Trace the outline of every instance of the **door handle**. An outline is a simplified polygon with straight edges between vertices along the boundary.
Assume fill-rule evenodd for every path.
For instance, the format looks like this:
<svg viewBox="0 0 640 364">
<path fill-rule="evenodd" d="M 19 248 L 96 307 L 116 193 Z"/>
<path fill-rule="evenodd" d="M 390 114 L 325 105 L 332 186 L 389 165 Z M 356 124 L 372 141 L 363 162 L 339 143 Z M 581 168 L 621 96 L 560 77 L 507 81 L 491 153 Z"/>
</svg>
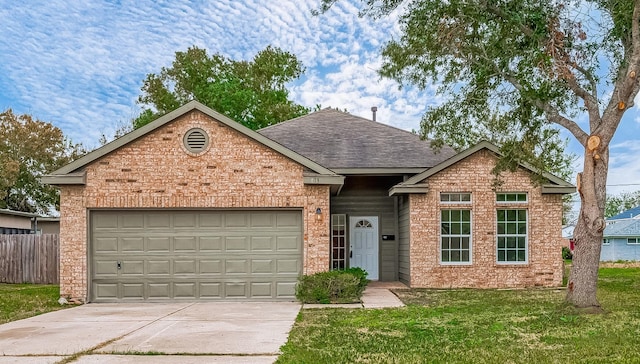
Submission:
<svg viewBox="0 0 640 364">
<path fill-rule="evenodd" d="M 122 267 L 122 265 L 120 261 L 117 261 L 117 268 L 119 271 Z"/>
</svg>

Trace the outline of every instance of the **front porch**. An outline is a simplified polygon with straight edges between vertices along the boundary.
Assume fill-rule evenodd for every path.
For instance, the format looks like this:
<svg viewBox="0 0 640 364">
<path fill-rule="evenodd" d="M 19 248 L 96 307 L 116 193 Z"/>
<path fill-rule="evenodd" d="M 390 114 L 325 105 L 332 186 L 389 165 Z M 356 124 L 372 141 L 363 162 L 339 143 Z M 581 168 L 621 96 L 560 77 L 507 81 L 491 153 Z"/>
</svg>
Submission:
<svg viewBox="0 0 640 364">
<path fill-rule="evenodd" d="M 331 218 L 330 222 L 331 236 L 330 269 L 343 269 L 351 267 L 359 267 L 367 271 L 370 281 L 391 282 L 397 282 L 399 278 L 398 249 L 399 238 L 398 209 L 398 197 L 389 197 L 388 189 L 402 181 L 403 176 L 357 176 L 346 176 L 343 188 L 336 194 L 331 197 L 330 204 Z"/>
</svg>

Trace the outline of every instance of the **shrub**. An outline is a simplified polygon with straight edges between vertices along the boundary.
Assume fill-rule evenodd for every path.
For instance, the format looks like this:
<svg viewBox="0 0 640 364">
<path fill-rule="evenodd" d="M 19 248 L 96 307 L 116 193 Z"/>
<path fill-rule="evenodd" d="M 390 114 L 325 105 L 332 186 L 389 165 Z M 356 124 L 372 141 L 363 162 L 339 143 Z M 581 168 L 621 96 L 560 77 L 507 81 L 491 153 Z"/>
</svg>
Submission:
<svg viewBox="0 0 640 364">
<path fill-rule="evenodd" d="M 350 268 L 346 270 L 337 270 L 325 272 L 321 272 L 311 275 L 305 275 L 299 278 L 296 288 L 296 298 L 304 303 L 348 303 L 359 302 L 368 282 L 366 278 L 367 274 L 365 271 L 359 268 Z"/>
<path fill-rule="evenodd" d="M 345 270 L 344 271 L 345 273 L 349 273 L 355 276 L 359 281 L 359 285 L 362 289 L 363 292 L 369 281 L 366 277 L 369 275 L 366 271 L 359 267 L 352 267 Z"/>
<path fill-rule="evenodd" d="M 567 247 L 562 247 L 562 258 L 565 260 L 572 260 L 572 254 L 571 250 Z"/>
</svg>

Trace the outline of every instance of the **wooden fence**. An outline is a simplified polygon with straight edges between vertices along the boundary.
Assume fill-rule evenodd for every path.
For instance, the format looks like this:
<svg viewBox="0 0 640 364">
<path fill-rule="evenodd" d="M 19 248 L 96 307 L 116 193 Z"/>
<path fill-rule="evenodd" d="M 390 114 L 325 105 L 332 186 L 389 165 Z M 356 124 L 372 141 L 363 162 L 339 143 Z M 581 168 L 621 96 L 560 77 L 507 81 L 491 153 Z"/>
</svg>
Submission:
<svg viewBox="0 0 640 364">
<path fill-rule="evenodd" d="M 55 234 L 32 235 L 28 234 L 17 235 L 0 235 L 0 283 L 23 283 L 46 284 L 59 284 L 59 236 Z"/>
</svg>

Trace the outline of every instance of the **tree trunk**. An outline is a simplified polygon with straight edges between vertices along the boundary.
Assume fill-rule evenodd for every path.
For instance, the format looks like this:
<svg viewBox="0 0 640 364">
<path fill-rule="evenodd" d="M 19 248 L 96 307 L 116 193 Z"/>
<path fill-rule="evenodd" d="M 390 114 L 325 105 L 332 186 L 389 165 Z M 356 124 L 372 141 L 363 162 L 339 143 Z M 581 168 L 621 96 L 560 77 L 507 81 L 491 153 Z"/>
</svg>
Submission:
<svg viewBox="0 0 640 364">
<path fill-rule="evenodd" d="M 567 302 L 578 308 L 599 307 L 596 292 L 602 239 L 605 226 L 604 211 L 606 196 L 606 185 L 608 165 L 608 147 L 585 152 L 584 169 L 578 187 L 581 199 L 581 206 L 578 221 L 574 233 L 574 249 L 573 260 L 567 287 Z"/>
</svg>

